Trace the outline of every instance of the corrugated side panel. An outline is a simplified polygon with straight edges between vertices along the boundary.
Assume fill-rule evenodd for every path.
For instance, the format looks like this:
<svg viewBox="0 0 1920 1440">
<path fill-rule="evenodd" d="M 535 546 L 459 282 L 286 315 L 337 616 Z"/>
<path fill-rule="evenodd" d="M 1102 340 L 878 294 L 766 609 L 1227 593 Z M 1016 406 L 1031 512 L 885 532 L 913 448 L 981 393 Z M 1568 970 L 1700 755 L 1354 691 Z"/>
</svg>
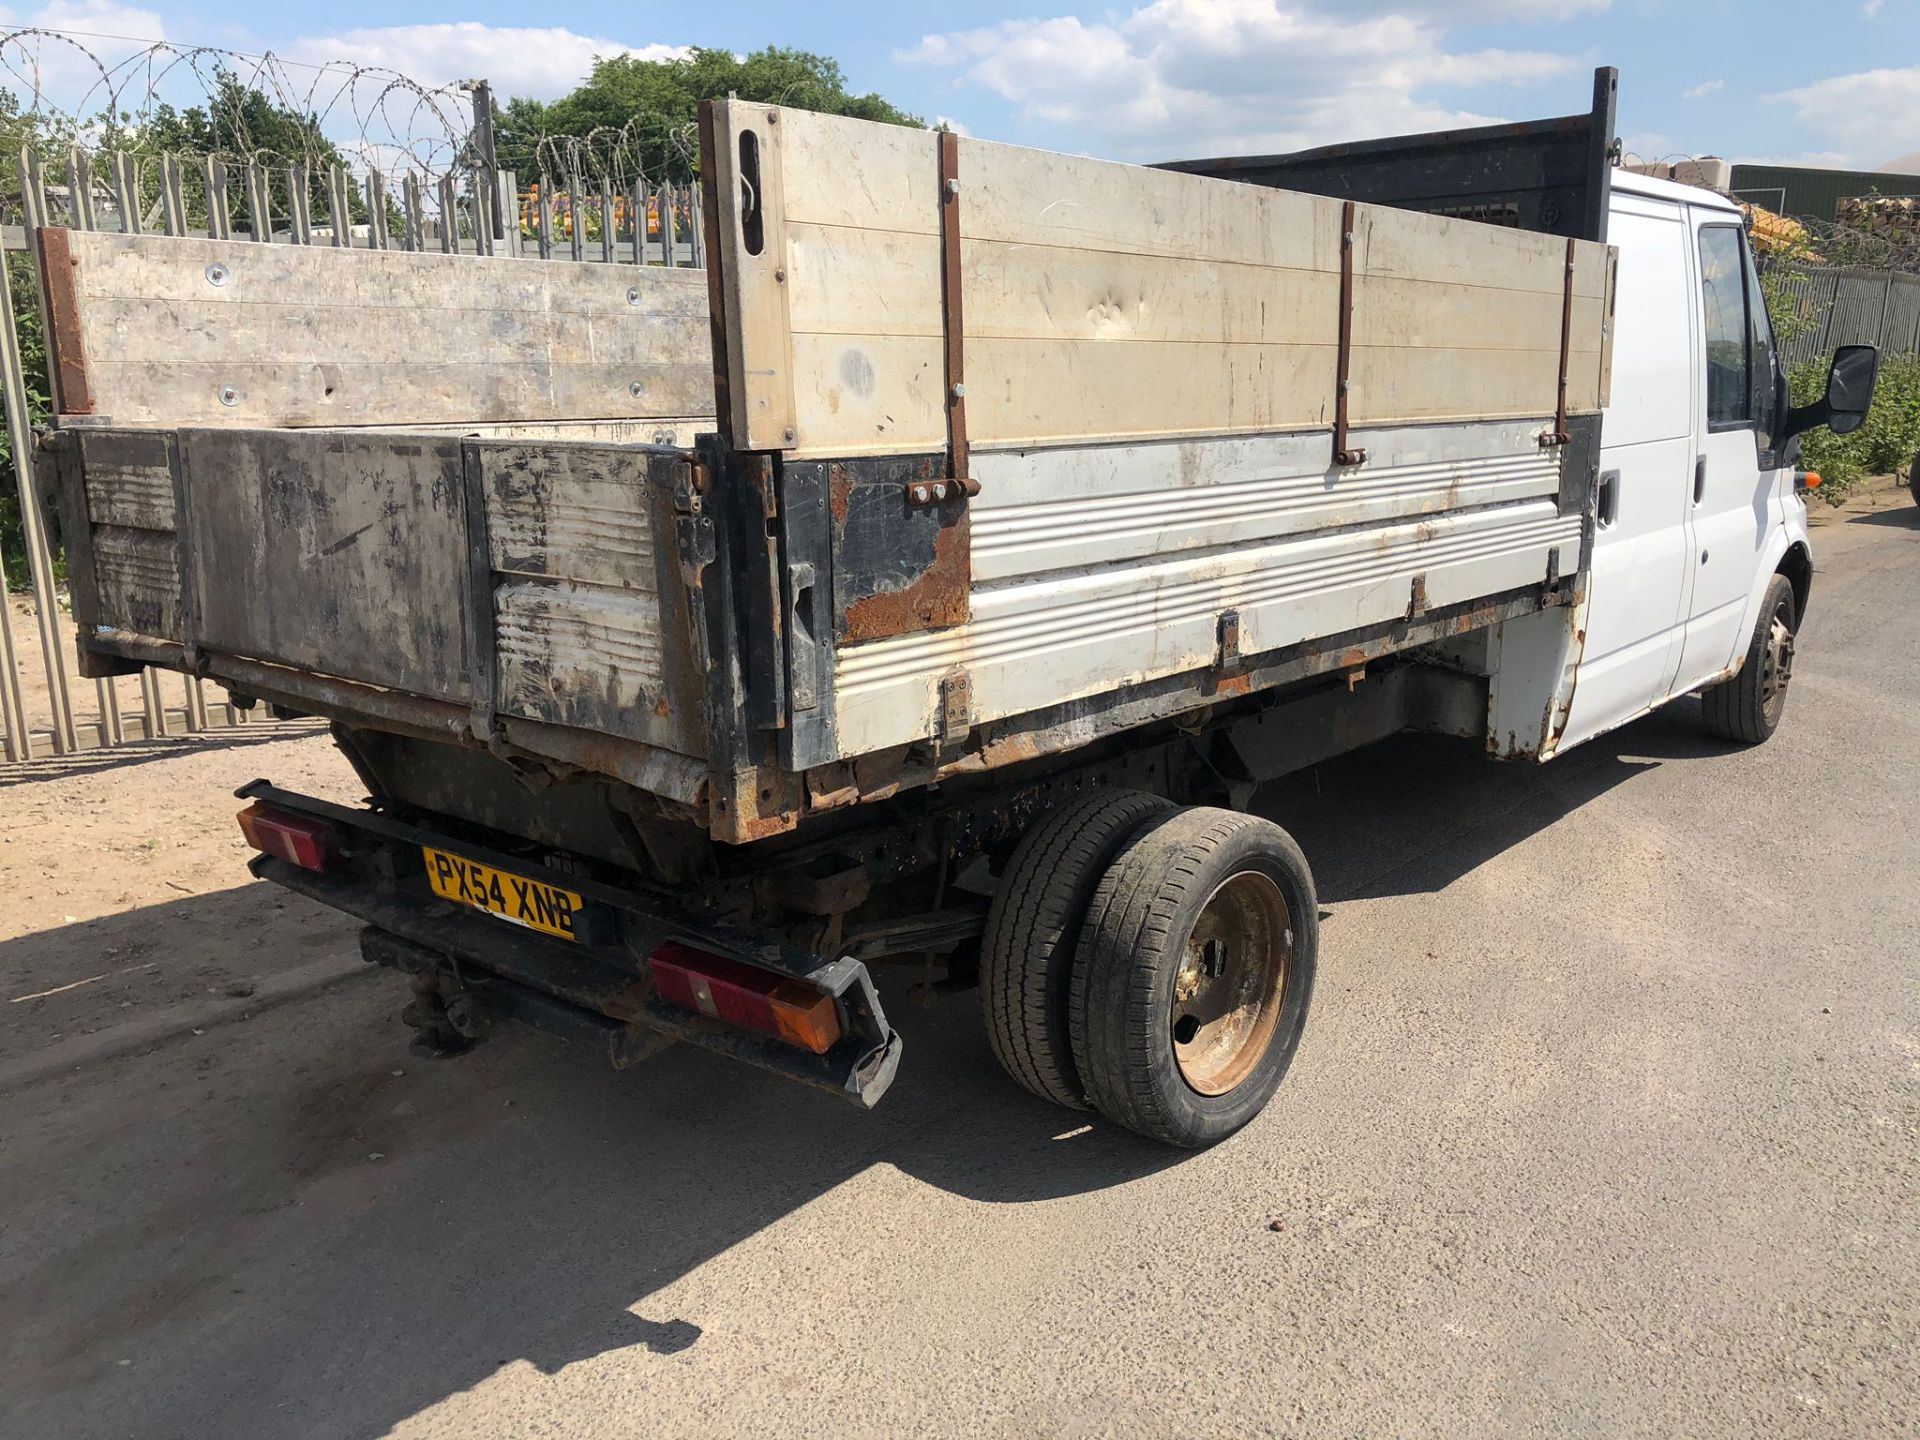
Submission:
<svg viewBox="0 0 1920 1440">
<path fill-rule="evenodd" d="M 617 447 L 530 441 L 482 446 L 489 565 L 493 573 L 497 707 L 501 712 L 698 753 L 704 730 L 685 664 L 668 638 L 685 629 L 661 591 L 662 537 L 656 533 L 657 516 L 644 453 Z"/>
<path fill-rule="evenodd" d="M 177 555 L 176 509 L 167 437 L 160 434 L 124 434 L 98 431 L 84 434 L 86 512 L 91 534 L 94 615 L 99 625 L 152 638 L 176 640 L 182 636 L 181 589 Z"/>
<path fill-rule="evenodd" d="M 973 504 L 973 618 L 961 627 L 844 647 L 837 656 L 836 723 L 841 753 L 854 756 L 933 735 L 941 678 L 959 668 L 970 677 L 973 721 L 981 723 L 1107 693 L 1215 663 L 1221 613 L 1238 611 L 1241 655 L 1254 655 L 1405 616 L 1416 576 L 1423 579 L 1426 609 L 1439 609 L 1544 581 L 1553 549 L 1564 572 L 1578 565 L 1582 519 L 1559 514 L 1560 453 L 1540 448 L 1538 421 L 1355 432 L 1371 458 L 1361 469 L 1329 470 L 1326 433 L 1021 452 L 976 453 L 973 471 L 983 487 Z"/>
</svg>

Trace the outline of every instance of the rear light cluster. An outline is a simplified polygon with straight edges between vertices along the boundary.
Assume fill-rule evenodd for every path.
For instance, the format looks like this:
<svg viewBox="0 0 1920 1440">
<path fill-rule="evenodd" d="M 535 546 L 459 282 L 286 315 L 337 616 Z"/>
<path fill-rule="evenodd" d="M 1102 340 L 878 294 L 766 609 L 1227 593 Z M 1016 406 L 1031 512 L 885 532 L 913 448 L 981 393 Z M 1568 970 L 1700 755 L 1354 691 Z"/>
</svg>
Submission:
<svg viewBox="0 0 1920 1440">
<path fill-rule="evenodd" d="M 676 942 L 667 942 L 651 952 L 649 962 L 658 994 L 667 1001 L 727 1023 L 765 1033 L 816 1054 L 823 1054 L 841 1038 L 842 1030 L 835 1000 L 800 980 L 770 972 Z"/>
<path fill-rule="evenodd" d="M 282 859 L 307 870 L 321 872 L 325 870 L 336 852 L 337 833 L 323 822 L 270 809 L 257 802 L 238 812 L 238 823 L 247 843 L 260 852 Z"/>
</svg>

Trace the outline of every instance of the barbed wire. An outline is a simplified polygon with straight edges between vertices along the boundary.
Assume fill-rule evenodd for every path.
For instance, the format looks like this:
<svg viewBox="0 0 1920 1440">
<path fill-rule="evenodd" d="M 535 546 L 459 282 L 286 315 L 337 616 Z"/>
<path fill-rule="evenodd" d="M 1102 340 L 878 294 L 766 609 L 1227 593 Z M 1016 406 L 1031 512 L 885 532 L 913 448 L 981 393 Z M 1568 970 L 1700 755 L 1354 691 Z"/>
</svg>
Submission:
<svg viewBox="0 0 1920 1440">
<path fill-rule="evenodd" d="M 1751 204 L 1745 204 L 1756 252 L 1769 260 L 1839 268 L 1855 268 L 1920 273 L 1920 203 L 1903 196 L 1877 207 L 1869 196 L 1865 201 L 1842 201 L 1842 217 L 1831 221 L 1781 216 Z M 1901 199 L 1906 203 L 1904 212 L 1898 208 Z"/>
<path fill-rule="evenodd" d="M 394 69 L 337 59 L 311 63 L 278 55 L 31 26 L 0 32 L 0 87 L 10 92 L 23 115 L 42 120 L 57 134 L 105 143 L 137 138 L 169 112 L 176 119 L 198 109 L 219 142 L 200 151 L 228 161 L 321 163 L 337 152 L 356 170 L 412 171 L 432 180 L 450 172 L 465 154 L 472 128 L 473 98 L 457 85 L 427 86 Z M 256 95 L 281 114 L 271 136 L 252 133 L 256 119 L 248 102 Z"/>
<path fill-rule="evenodd" d="M 341 156 L 356 173 L 415 174 L 430 183 L 472 164 L 474 97 L 465 85 L 428 86 L 395 69 L 341 59 L 310 62 L 274 54 L 32 26 L 0 31 L 0 88 L 10 93 L 23 114 L 44 121 L 54 138 L 121 146 L 137 142 L 167 116 L 177 152 L 182 118 L 197 110 L 217 143 L 188 151 L 234 162 L 321 164 Z M 643 115 L 580 135 L 520 135 L 501 125 L 497 163 L 526 177 L 597 182 L 603 177 L 620 190 L 642 181 L 684 181 L 697 171 L 697 129 L 693 123 Z M 253 111 L 256 95 L 271 112 L 263 117 Z M 253 133 L 264 117 L 273 133 Z"/>
<path fill-rule="evenodd" d="M 504 136 L 498 144 L 497 163 L 526 177 L 545 176 L 558 183 L 606 178 L 615 189 L 625 189 L 640 181 L 684 181 L 696 175 L 698 166 L 698 127 L 693 122 L 674 122 L 658 116 L 638 116 L 619 126 L 599 126 L 583 135 Z"/>
<path fill-rule="evenodd" d="M 1762 261 L 1920 273 L 1920 196 L 1868 194 L 1840 199 L 1836 216 L 1830 219 L 1781 214 L 1753 198 L 1756 193 L 1777 193 L 1727 190 L 1704 185 L 1740 205 L 1747 217 L 1756 253 Z M 1621 159 L 1625 165 L 1669 168 L 1694 164 L 1725 163 L 1720 157 L 1675 153 L 1650 157 L 1628 151 Z M 1681 183 L 1701 183 L 1689 178 Z"/>
</svg>

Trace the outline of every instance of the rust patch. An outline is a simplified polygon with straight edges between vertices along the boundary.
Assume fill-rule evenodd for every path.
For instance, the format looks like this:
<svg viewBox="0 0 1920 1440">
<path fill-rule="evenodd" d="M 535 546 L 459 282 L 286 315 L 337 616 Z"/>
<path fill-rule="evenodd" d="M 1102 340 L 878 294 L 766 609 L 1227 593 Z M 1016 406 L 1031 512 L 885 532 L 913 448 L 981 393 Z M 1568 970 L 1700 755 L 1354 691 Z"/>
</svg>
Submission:
<svg viewBox="0 0 1920 1440">
<path fill-rule="evenodd" d="M 50 352 L 54 407 L 58 414 L 85 415 L 95 412 L 88 375 L 86 347 L 80 318 L 75 269 L 67 229 L 45 227 L 37 232 L 41 273 L 45 280 L 50 322 L 46 327 L 46 339 Z"/>
<path fill-rule="evenodd" d="M 855 483 L 843 465 L 831 465 L 829 469 L 829 505 L 834 524 L 838 527 L 845 526 Z"/>
<path fill-rule="evenodd" d="M 598 1008 L 610 1018 L 626 1023 L 631 1023 L 644 1013 L 654 993 L 652 985 L 646 981 L 637 981 L 600 999 Z"/>
<path fill-rule="evenodd" d="M 970 536 L 964 509 L 951 523 L 943 524 L 934 538 L 934 562 L 904 589 L 879 591 L 849 603 L 845 613 L 845 637 L 853 642 L 958 625 L 970 617 Z"/>
<path fill-rule="evenodd" d="M 1238 697 L 1251 693 L 1251 676 L 1244 674 L 1220 677 L 1214 681 L 1212 693 L 1218 697 Z"/>
</svg>

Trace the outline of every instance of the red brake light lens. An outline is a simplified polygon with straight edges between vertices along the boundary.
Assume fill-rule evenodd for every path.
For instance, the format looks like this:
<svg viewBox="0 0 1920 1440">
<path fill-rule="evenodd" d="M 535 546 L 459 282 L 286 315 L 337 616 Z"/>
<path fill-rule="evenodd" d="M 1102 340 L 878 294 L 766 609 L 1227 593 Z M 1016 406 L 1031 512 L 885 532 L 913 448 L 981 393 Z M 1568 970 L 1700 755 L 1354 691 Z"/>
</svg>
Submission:
<svg viewBox="0 0 1920 1440">
<path fill-rule="evenodd" d="M 336 833 L 322 822 L 275 811 L 255 802 L 238 813 L 238 823 L 247 843 L 257 850 L 314 872 L 324 872 L 335 851 Z"/>
<path fill-rule="evenodd" d="M 676 942 L 667 942 L 651 953 L 649 961 L 658 994 L 669 1002 L 730 1024 L 758 1031 L 821 1055 L 842 1037 L 842 1028 L 834 999 L 803 982 Z"/>
</svg>

